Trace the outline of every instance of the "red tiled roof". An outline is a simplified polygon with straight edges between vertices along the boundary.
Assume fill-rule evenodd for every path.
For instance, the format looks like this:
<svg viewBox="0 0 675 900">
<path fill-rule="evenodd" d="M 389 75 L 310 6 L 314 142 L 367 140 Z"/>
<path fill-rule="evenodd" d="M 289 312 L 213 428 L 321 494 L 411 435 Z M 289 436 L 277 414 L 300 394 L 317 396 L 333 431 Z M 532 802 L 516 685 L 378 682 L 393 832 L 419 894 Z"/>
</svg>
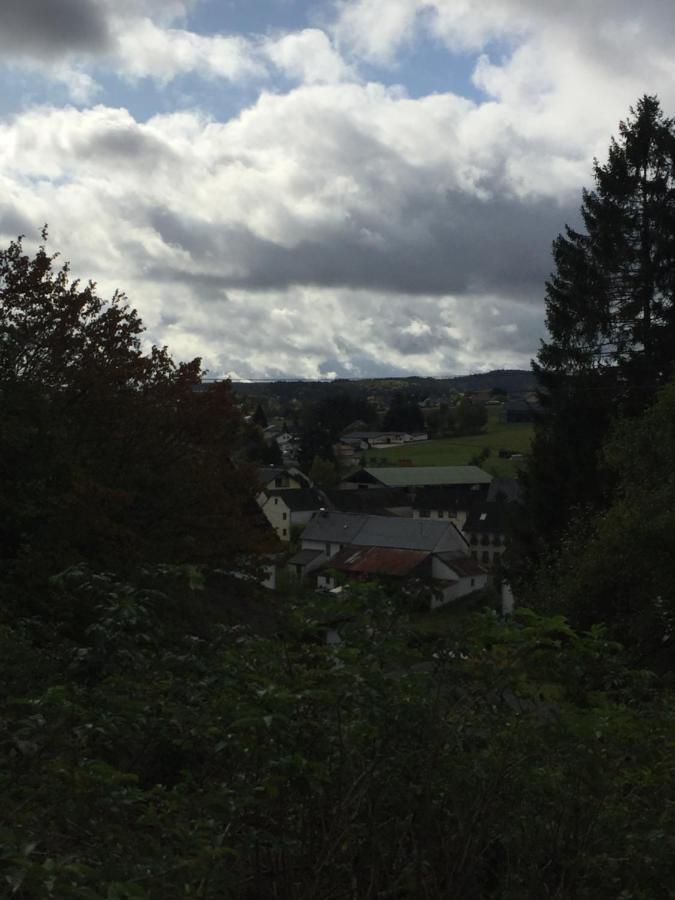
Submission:
<svg viewBox="0 0 675 900">
<path fill-rule="evenodd" d="M 455 558 L 443 560 L 454 572 L 462 577 L 482 575 L 486 574 L 486 570 L 476 560 L 471 557 L 453 557 Z"/>
<path fill-rule="evenodd" d="M 429 552 L 375 547 L 359 549 L 353 547 L 345 549 L 335 556 L 327 561 L 324 568 L 332 568 L 347 572 L 377 575 L 387 575 L 403 577 L 409 574 L 431 556 Z"/>
</svg>

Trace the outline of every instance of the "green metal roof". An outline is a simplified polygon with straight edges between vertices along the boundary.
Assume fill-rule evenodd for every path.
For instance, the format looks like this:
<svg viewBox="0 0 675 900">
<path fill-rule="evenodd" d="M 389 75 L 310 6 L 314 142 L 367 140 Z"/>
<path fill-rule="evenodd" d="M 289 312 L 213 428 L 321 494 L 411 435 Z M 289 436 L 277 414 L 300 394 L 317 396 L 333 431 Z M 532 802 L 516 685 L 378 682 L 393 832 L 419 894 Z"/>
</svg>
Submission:
<svg viewBox="0 0 675 900">
<path fill-rule="evenodd" d="M 492 480 L 492 476 L 476 466 L 435 466 L 413 467 L 394 467 L 368 468 L 364 470 L 371 476 L 389 487 L 406 487 L 434 485 L 456 485 L 489 484 Z"/>
</svg>

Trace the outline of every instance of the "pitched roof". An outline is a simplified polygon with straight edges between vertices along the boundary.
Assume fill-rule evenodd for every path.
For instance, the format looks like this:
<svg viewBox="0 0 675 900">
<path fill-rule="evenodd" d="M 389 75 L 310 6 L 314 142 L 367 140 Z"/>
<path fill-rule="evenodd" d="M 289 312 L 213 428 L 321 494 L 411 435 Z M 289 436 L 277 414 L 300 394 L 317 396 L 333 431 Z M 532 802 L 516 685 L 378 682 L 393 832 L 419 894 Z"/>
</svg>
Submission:
<svg viewBox="0 0 675 900">
<path fill-rule="evenodd" d="M 425 551 L 417 551 L 378 547 L 356 548 L 352 546 L 345 549 L 330 559 L 324 564 L 324 568 L 360 574 L 387 575 L 402 577 L 408 575 L 429 559 L 430 554 Z"/>
<path fill-rule="evenodd" d="M 415 491 L 412 504 L 414 509 L 439 510 L 468 510 L 476 501 L 478 493 L 469 486 L 460 490 L 450 487 L 438 486 L 440 487 L 424 487 Z M 375 493 L 379 491 L 359 491 L 357 493 Z"/>
<path fill-rule="evenodd" d="M 511 512 L 507 503 L 501 502 L 477 502 L 470 509 L 463 527 L 463 531 L 469 533 L 505 533 L 509 528 Z"/>
<path fill-rule="evenodd" d="M 404 491 L 393 489 L 382 488 L 375 490 L 346 490 L 334 489 L 325 492 L 330 506 L 342 512 L 350 512 L 376 514 L 381 514 L 392 508 L 411 507 L 411 499 Z"/>
<path fill-rule="evenodd" d="M 292 511 L 298 512 L 303 511 L 316 511 L 326 506 L 326 499 L 318 489 L 306 488 L 301 489 L 290 489 L 272 490 L 268 492 L 268 498 L 279 498 Z"/>
<path fill-rule="evenodd" d="M 466 578 L 475 575 L 483 575 L 487 574 L 485 570 L 481 564 L 471 556 L 457 556 L 451 559 L 444 559 L 443 562 L 447 563 L 455 574 L 460 576 L 460 578 Z"/>
<path fill-rule="evenodd" d="M 397 517 L 369 516 L 353 542 L 360 545 L 402 548 L 400 549 L 432 550 L 450 533 L 453 540 L 456 534 L 458 539 L 452 541 L 458 548 L 464 546 L 464 541 L 451 523 L 439 520 L 417 519 Z"/>
<path fill-rule="evenodd" d="M 281 467 L 269 466 L 264 466 L 257 469 L 258 480 L 263 484 L 267 484 L 272 480 L 285 474 L 285 469 Z"/>
<path fill-rule="evenodd" d="M 320 513 L 314 517 L 306 527 L 302 536 L 303 540 L 388 548 L 433 551 L 440 543 L 445 542 L 461 552 L 466 546 L 465 539 L 452 523 L 440 520 L 420 519 L 393 516 L 355 515 L 330 511 Z"/>
<path fill-rule="evenodd" d="M 287 467 L 277 466 L 262 466 L 257 469 L 258 480 L 261 484 L 266 485 L 277 478 L 282 477 L 290 477 L 302 484 L 308 489 L 311 485 L 311 481 L 307 476 L 294 466 Z"/>
<path fill-rule="evenodd" d="M 360 475 L 365 474 L 369 479 L 373 479 L 389 487 L 405 487 L 443 485 L 490 484 L 492 477 L 477 466 L 435 466 L 413 467 L 404 466 L 400 467 L 363 468 L 345 480 L 358 483 Z"/>
<path fill-rule="evenodd" d="M 288 560 L 288 565 L 297 565 L 304 566 L 314 561 L 323 554 L 323 550 L 304 549 L 306 550 L 301 550 Z"/>
<path fill-rule="evenodd" d="M 358 439 L 377 442 L 379 440 L 394 436 L 410 436 L 411 432 L 406 429 L 391 429 L 384 431 L 353 431 L 348 433 L 344 432 L 341 436 L 342 439 Z"/>
<path fill-rule="evenodd" d="M 368 516 L 324 511 L 315 515 L 305 528 L 302 535 L 302 541 L 308 540 L 329 543 L 335 543 L 348 544 L 363 525 Z"/>
</svg>

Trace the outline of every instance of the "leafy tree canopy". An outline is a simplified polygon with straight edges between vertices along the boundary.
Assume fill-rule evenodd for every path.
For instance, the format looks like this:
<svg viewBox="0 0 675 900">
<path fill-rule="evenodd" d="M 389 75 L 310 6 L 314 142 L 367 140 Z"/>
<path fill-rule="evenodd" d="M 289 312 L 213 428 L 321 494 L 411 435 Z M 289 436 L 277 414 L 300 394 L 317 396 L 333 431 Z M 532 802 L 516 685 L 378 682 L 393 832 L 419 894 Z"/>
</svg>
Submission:
<svg viewBox="0 0 675 900">
<path fill-rule="evenodd" d="M 104 302 L 93 285 L 71 280 L 67 263 L 60 268 L 42 245 L 31 258 L 19 239 L 0 252 L 0 541 L 2 549 L 0 578 L 21 572 L 36 580 L 81 560 L 123 569 L 139 561 L 195 561 L 231 559 L 258 539 L 246 523 L 247 479 L 234 474 L 229 457 L 239 430 L 239 412 L 226 382 L 197 393 L 192 389 L 201 379 L 200 360 L 175 364 L 164 347 L 143 348 L 143 323 L 121 292 Z"/>
</svg>

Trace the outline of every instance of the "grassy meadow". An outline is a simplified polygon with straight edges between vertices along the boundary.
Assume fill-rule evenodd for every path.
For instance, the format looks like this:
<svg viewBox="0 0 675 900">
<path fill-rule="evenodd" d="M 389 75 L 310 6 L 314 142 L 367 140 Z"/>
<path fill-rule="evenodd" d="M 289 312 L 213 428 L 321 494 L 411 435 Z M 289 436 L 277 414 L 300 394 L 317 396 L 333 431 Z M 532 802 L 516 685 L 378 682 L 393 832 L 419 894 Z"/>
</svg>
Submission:
<svg viewBox="0 0 675 900">
<path fill-rule="evenodd" d="M 507 449 L 513 452 L 524 454 L 528 452 L 533 434 L 533 426 L 529 424 L 508 424 L 500 421 L 501 408 L 497 407 L 488 407 L 488 422 L 483 433 L 475 435 L 444 438 L 389 448 L 369 451 L 365 456 L 369 465 L 375 464 L 376 460 L 386 459 L 388 463 L 396 464 L 401 460 L 410 460 L 413 466 L 465 465 L 485 448 L 490 449 L 490 456 L 481 466 L 493 475 L 508 476 L 515 476 L 520 460 L 500 459 L 498 455 L 500 449 Z"/>
</svg>

